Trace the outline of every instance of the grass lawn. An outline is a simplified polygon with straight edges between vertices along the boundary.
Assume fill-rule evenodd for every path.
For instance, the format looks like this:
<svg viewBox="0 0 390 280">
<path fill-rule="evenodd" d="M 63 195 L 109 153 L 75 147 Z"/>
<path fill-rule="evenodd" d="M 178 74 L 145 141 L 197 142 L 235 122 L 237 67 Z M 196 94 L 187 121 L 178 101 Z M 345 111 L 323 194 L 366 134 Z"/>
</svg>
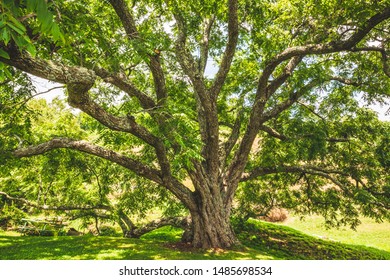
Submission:
<svg viewBox="0 0 390 280">
<path fill-rule="evenodd" d="M 362 223 L 358 226 L 356 231 L 346 227 L 338 229 L 326 229 L 323 218 L 318 216 L 310 216 L 302 220 L 298 217 L 290 217 L 284 222 L 282 224 L 293 228 L 310 235 L 328 240 L 332 240 L 355 245 L 363 245 L 380 249 L 390 252 L 390 222 L 377 223 L 373 220 L 369 218 L 361 218 Z"/>
<path fill-rule="evenodd" d="M 230 250 L 194 250 L 189 245 L 178 243 L 182 230 L 170 227 L 165 227 L 145 235 L 140 239 L 130 239 L 118 237 L 105 237 L 85 236 L 69 237 L 65 236 L 53 237 L 46 237 L 20 236 L 16 233 L 0 232 L 0 259 L 37 259 L 50 260 L 57 259 L 61 260 L 74 259 L 110 259 L 119 260 L 132 259 L 145 260 L 152 259 L 156 260 L 171 259 L 233 259 L 237 260 L 242 259 L 386 259 L 390 260 L 390 252 L 383 250 L 362 246 L 345 244 L 322 239 L 311 236 L 286 226 L 277 225 L 265 222 L 250 220 L 243 227 L 238 235 L 243 245 Z"/>
</svg>

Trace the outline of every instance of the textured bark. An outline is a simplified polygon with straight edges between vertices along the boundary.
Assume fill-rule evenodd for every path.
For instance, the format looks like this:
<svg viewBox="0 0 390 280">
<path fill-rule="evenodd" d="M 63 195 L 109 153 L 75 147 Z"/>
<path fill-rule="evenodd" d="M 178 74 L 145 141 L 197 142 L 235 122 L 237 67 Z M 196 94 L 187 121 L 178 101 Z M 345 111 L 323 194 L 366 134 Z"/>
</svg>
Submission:
<svg viewBox="0 0 390 280">
<path fill-rule="evenodd" d="M 238 241 L 232 228 L 230 222 L 229 210 L 227 212 L 224 206 L 217 203 L 208 203 L 210 204 L 201 205 L 201 210 L 191 214 L 192 221 L 191 228 L 191 234 L 186 234 L 187 241 L 191 241 L 192 245 L 199 248 L 228 248 L 238 243 Z"/>
</svg>

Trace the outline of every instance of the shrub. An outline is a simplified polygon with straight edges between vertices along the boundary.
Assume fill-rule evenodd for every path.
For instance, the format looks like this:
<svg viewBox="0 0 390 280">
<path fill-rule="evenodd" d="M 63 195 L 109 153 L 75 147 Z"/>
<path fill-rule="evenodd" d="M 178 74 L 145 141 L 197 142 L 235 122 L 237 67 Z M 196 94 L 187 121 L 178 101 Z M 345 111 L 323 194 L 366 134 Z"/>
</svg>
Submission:
<svg viewBox="0 0 390 280">
<path fill-rule="evenodd" d="M 14 227 L 20 224 L 21 219 L 26 217 L 26 214 L 21 210 L 16 207 L 12 204 L 11 205 L 5 204 L 4 205 L 0 212 L 0 228 L 2 228 L 5 230 L 9 227 Z"/>
<path fill-rule="evenodd" d="M 116 230 L 113 227 L 109 226 L 102 226 L 99 230 L 100 232 L 100 236 L 116 236 L 117 234 Z"/>
</svg>

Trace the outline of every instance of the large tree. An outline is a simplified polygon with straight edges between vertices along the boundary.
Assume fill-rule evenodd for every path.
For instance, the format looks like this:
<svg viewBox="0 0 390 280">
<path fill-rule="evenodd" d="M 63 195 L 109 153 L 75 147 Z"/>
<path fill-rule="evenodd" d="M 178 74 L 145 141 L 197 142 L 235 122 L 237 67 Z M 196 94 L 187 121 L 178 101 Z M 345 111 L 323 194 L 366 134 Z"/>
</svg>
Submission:
<svg viewBox="0 0 390 280">
<path fill-rule="evenodd" d="M 320 212 L 333 222 L 339 214 L 348 222 L 360 214 L 389 219 L 389 127 L 367 109 L 358 107 L 365 102 L 386 102 L 390 92 L 390 72 L 388 63 L 390 22 L 390 6 L 388 1 L 269 0 L 183 1 L 166 0 L 142 1 L 111 0 L 105 1 L 46 1 L 42 0 L 8 1 L 2 0 L 0 8 L 0 61 L 3 65 L 3 79 L 10 79 L 12 70 L 5 65 L 36 76 L 65 85 L 69 105 L 80 110 L 94 119 L 112 135 L 112 142 L 61 136 L 13 149 L 13 157 L 29 157 L 64 148 L 100 157 L 129 169 L 135 175 L 167 189 L 188 209 L 191 217 L 191 230 L 185 235 L 195 247 L 229 247 L 237 241 L 229 220 L 234 210 L 256 203 L 254 210 L 266 206 L 285 205 L 304 211 Z M 126 139 L 126 148 L 117 149 L 117 139 Z"/>
</svg>

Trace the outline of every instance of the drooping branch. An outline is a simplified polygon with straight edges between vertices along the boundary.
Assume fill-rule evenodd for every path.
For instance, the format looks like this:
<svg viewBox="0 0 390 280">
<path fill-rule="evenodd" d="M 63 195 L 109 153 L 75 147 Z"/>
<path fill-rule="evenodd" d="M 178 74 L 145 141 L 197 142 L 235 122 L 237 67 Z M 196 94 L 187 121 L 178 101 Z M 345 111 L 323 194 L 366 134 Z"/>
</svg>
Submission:
<svg viewBox="0 0 390 280">
<path fill-rule="evenodd" d="M 54 149 L 67 148 L 76 150 L 100 157 L 120 165 L 132 171 L 139 176 L 150 180 L 160 185 L 165 187 L 169 190 L 179 199 L 189 207 L 190 209 L 194 207 L 193 202 L 193 195 L 189 189 L 187 188 L 175 178 L 164 173 L 164 169 L 160 170 L 150 167 L 136 160 L 121 154 L 87 142 L 87 141 L 64 138 L 56 138 L 47 142 L 34 146 L 18 149 L 13 152 L 14 157 L 28 157 L 45 153 Z"/>
<path fill-rule="evenodd" d="M 95 210 L 99 209 L 106 210 L 111 210 L 111 207 L 107 205 L 67 205 L 55 206 L 43 205 L 39 205 L 26 199 L 22 198 L 13 197 L 4 192 L 0 192 L 0 196 L 3 196 L 6 200 L 19 202 L 27 206 L 42 210 L 50 210 L 61 211 L 82 210 Z"/>
<path fill-rule="evenodd" d="M 13 155 L 20 158 L 43 154 L 53 149 L 66 148 L 77 150 L 83 152 L 103 158 L 116 163 L 134 172 L 140 176 L 148 179 L 159 184 L 163 185 L 161 177 L 161 171 L 152 168 L 145 165 L 140 162 L 125 156 L 118 153 L 93 144 L 86 142 L 88 141 L 70 139 L 66 138 L 55 138 L 49 141 L 38 145 L 25 148 L 18 149 L 13 152 Z"/>
<path fill-rule="evenodd" d="M 109 128 L 117 131 L 128 132 L 141 139 L 150 145 L 155 148 L 158 161 L 165 177 L 171 176 L 170 165 L 166 155 L 166 151 L 162 141 L 151 133 L 144 127 L 138 124 L 133 116 L 123 117 L 115 116 L 109 113 L 98 104 L 92 100 L 88 93 L 89 89 L 93 86 L 97 75 L 92 71 L 82 67 L 70 67 L 58 63 L 37 58 L 32 58 L 28 53 L 20 53 L 18 50 L 9 48 L 10 60 L 1 58 L 2 61 L 23 71 L 53 81 L 66 84 L 68 91 L 68 101 L 71 106 L 78 108 Z"/>
</svg>

